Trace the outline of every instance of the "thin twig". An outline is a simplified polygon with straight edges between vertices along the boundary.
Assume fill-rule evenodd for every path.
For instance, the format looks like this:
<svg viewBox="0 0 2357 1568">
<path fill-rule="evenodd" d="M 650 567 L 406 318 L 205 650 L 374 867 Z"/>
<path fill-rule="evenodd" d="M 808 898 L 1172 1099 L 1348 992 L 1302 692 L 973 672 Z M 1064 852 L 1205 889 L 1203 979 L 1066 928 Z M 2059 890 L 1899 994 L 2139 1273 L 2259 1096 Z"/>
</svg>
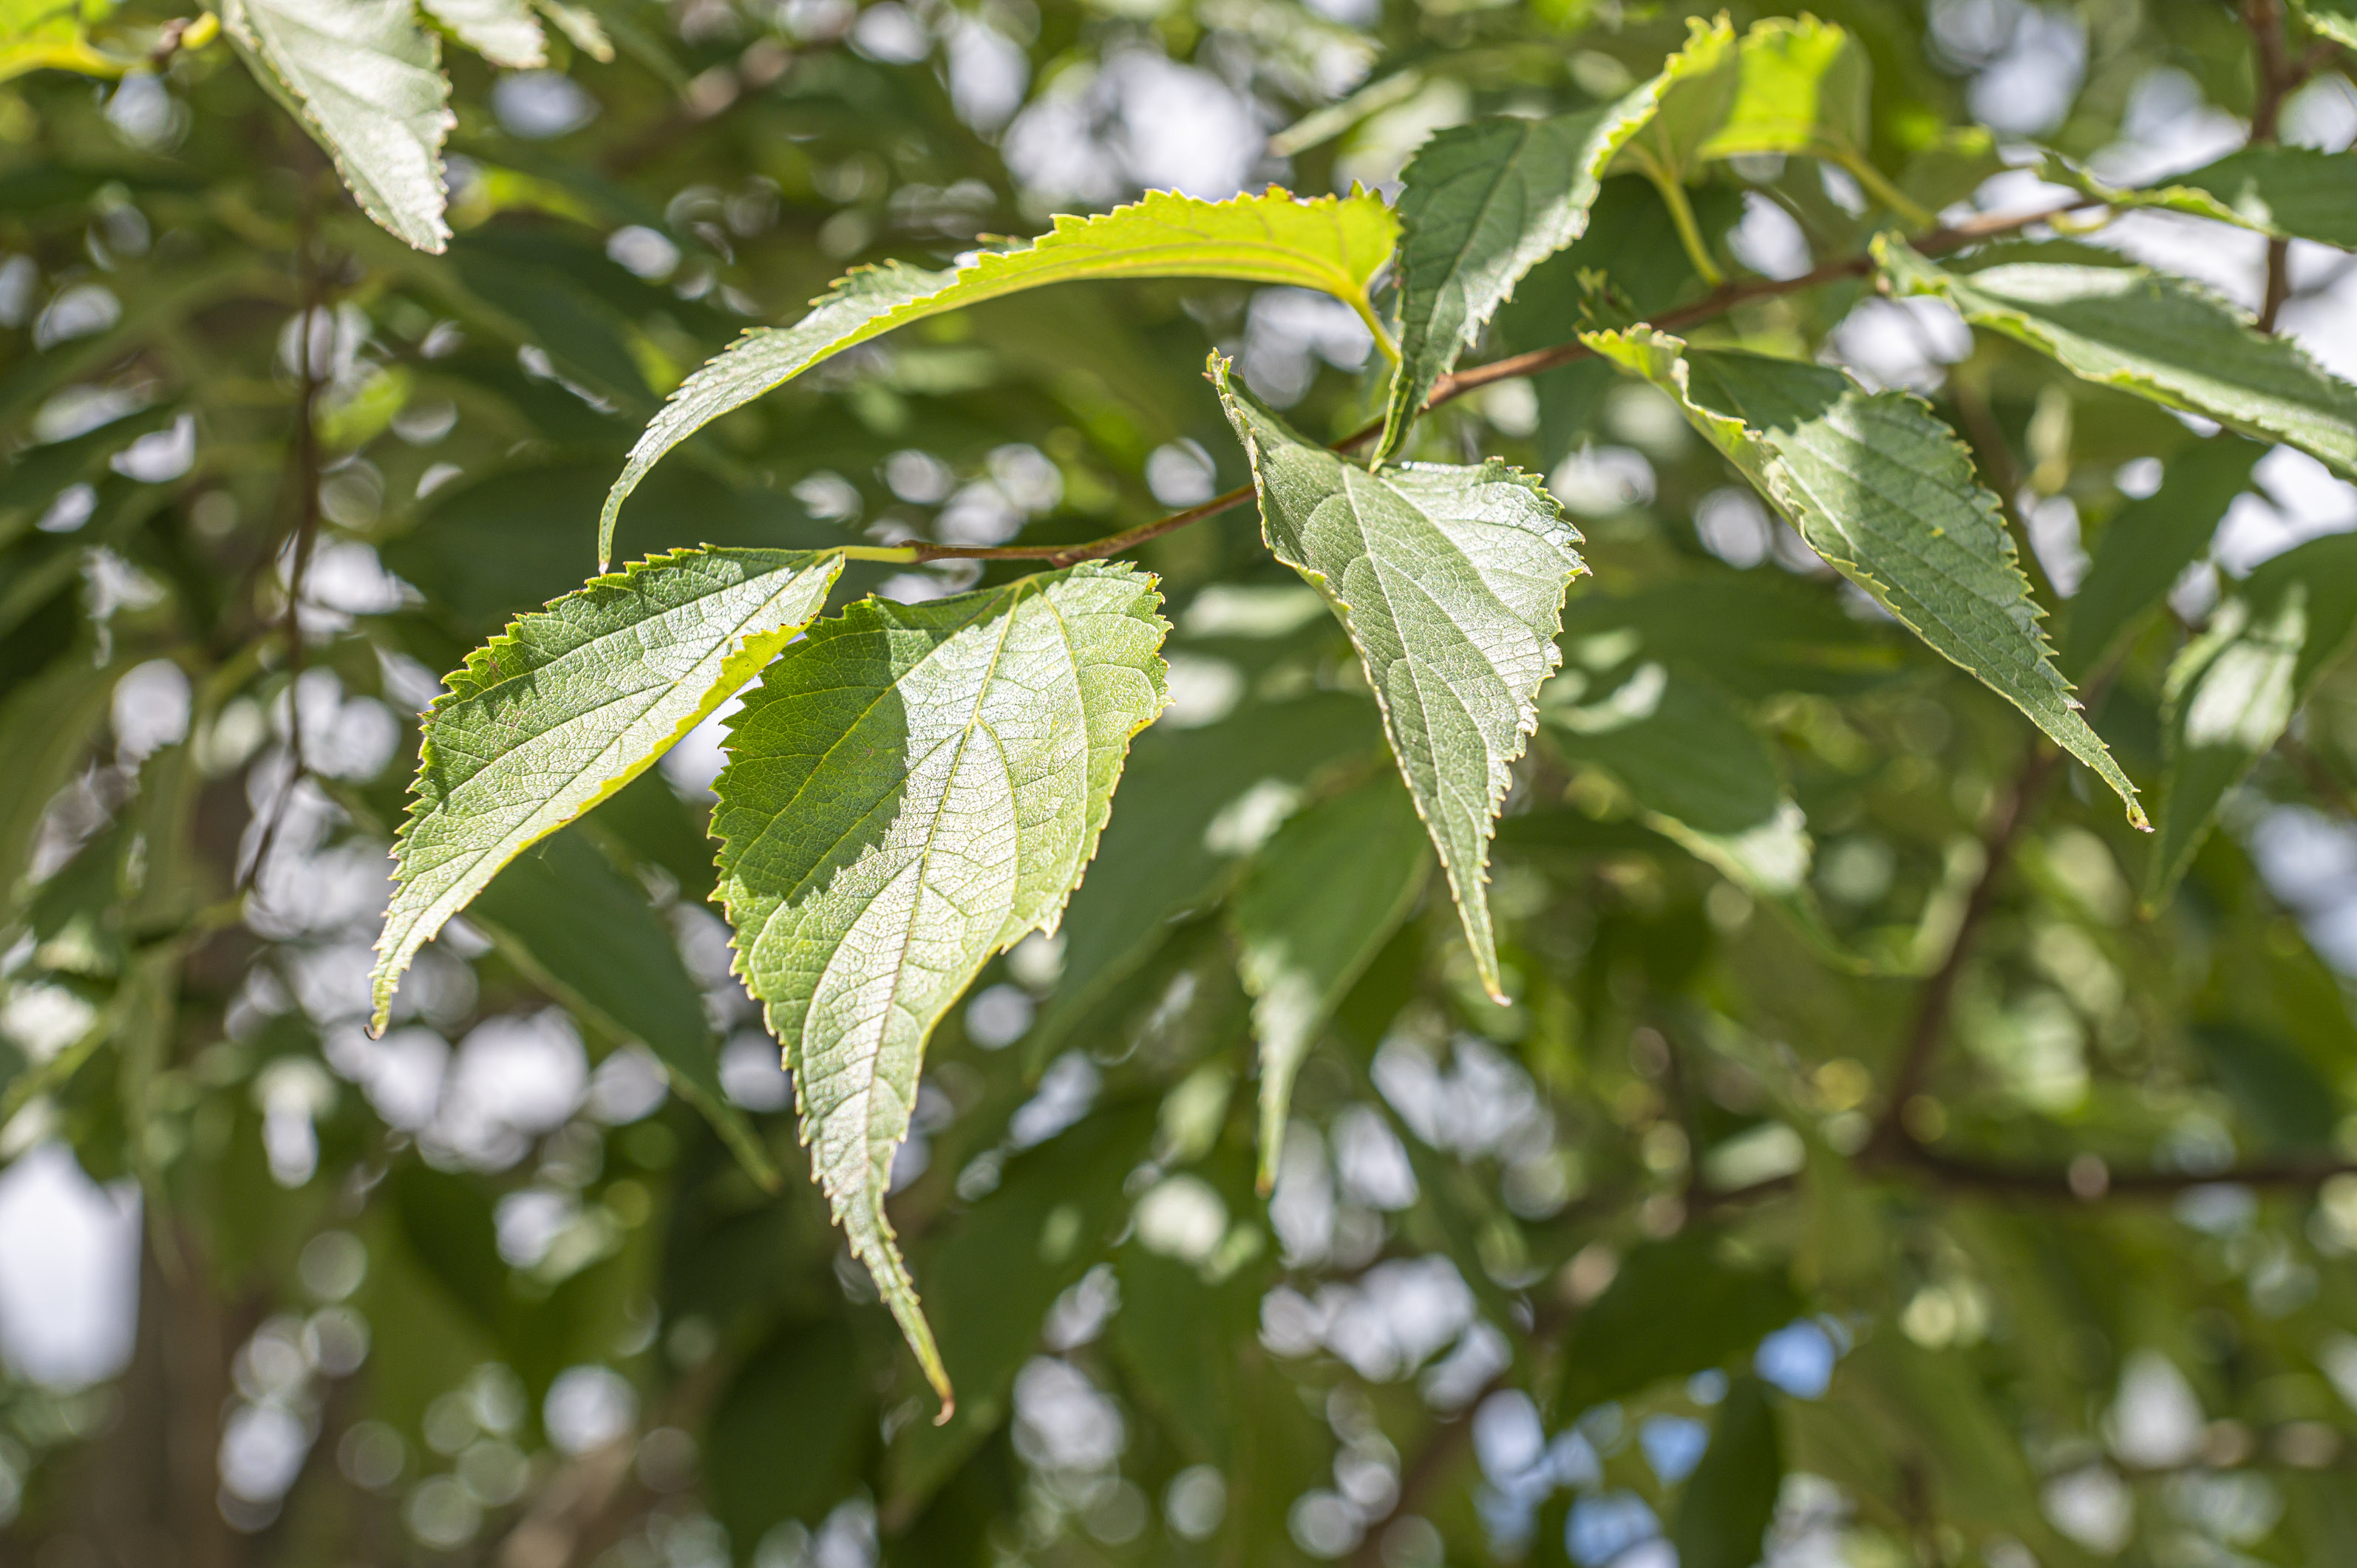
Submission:
<svg viewBox="0 0 2357 1568">
<path fill-rule="evenodd" d="M 2092 1192 L 2074 1181 L 2068 1167 L 2029 1167 L 2007 1165 L 1950 1155 L 1925 1145 L 1902 1131 L 1902 1141 L 1894 1151 L 1899 1164 L 1914 1169 L 1942 1187 L 2002 1195 L 2091 1203 L 2112 1197 L 2165 1198 L 2204 1187 L 2240 1186 L 2298 1191 L 2311 1189 L 2338 1176 L 2357 1173 L 2357 1162 L 2333 1157 L 2293 1158 L 2258 1162 L 2206 1172 L 2148 1169 L 2129 1171 L 2104 1170 L 2099 1189 Z"/>
</svg>

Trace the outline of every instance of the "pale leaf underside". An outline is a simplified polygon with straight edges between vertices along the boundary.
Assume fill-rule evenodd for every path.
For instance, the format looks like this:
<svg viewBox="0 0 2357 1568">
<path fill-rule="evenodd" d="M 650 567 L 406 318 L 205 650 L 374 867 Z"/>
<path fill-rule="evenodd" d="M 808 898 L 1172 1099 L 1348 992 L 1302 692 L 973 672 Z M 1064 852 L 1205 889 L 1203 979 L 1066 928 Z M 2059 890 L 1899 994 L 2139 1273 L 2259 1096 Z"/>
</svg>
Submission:
<svg viewBox="0 0 2357 1568">
<path fill-rule="evenodd" d="M 511 69 L 535 69 L 547 64 L 544 35 L 528 0 L 422 0 L 427 13 L 452 31 L 462 42 L 496 65 Z"/>
<path fill-rule="evenodd" d="M 1536 725 L 1536 689 L 1556 666 L 1561 605 L 1571 580 L 1585 569 L 1575 549 L 1578 537 L 1535 479 L 1495 460 L 1474 467 L 1406 463 L 1373 474 L 1299 436 L 1272 413 L 1230 384 L 1228 362 L 1215 354 L 1210 367 L 1229 417 L 1251 460 L 1268 546 L 1326 596 L 1358 649 L 1412 798 L 1433 839 L 1458 902 L 1478 972 L 1491 994 L 1501 994 L 1486 890 L 1488 849 L 1512 771 Z"/>
<path fill-rule="evenodd" d="M 1158 596 L 1149 576 L 1126 566 L 1091 564 L 984 592 L 910 606 L 869 598 L 819 626 L 775 663 L 732 725 L 729 764 L 716 784 L 722 897 L 736 933 L 738 969 L 785 1047 L 813 1169 L 856 1254 L 866 1264 L 946 1407 L 951 1396 L 942 1364 L 884 1209 L 894 1155 L 907 1133 L 927 1035 L 986 961 L 1030 930 L 1052 929 L 1093 853 L 1131 738 L 1165 703 Z"/>
<path fill-rule="evenodd" d="M 588 586 L 519 620 L 447 680 L 448 693 L 427 712 L 411 812 L 395 846 L 399 880 L 380 940 L 372 988 L 375 1027 L 383 1027 L 398 980 L 414 954 L 515 855 L 620 789 L 746 682 L 822 609 L 843 559 L 831 553 L 712 549 L 661 555 Z"/>
<path fill-rule="evenodd" d="M 233 38 L 256 56 L 333 160 L 362 209 L 381 225 L 419 250 L 439 253 L 448 242 L 441 149 L 454 121 L 436 38 L 419 24 L 410 0 L 227 0 L 221 14 Z"/>
</svg>

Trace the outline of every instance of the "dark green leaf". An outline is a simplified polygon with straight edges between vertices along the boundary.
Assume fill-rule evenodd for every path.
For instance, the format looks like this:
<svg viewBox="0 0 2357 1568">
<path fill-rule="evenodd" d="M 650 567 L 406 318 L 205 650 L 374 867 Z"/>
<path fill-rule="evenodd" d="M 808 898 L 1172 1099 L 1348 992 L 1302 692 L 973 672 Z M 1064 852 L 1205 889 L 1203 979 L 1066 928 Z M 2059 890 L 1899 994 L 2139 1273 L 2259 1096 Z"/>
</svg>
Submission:
<svg viewBox="0 0 2357 1568">
<path fill-rule="evenodd" d="M 1719 1409 L 1708 1447 L 1680 1497 L 1673 1533 L 1680 1568 L 1751 1568 L 1761 1560 L 1783 1477 L 1783 1462 L 1773 1396 L 1755 1377 L 1736 1378 Z"/>
<path fill-rule="evenodd" d="M 1559 1410 L 1566 1418 L 1602 1402 L 1634 1395 L 1660 1380 L 1716 1368 L 1749 1350 L 1764 1336 L 1797 1317 L 1803 1306 L 1783 1270 L 1727 1262 L 1717 1234 L 1691 1229 L 1666 1241 L 1642 1243 L 1628 1252 L 1608 1289 L 1576 1317 L 1564 1344 Z"/>
<path fill-rule="evenodd" d="M 2079 679 L 2103 662 L 2147 613 L 2158 607 L 2184 570 L 2207 553 L 2217 527 L 2234 498 L 2249 486 L 2251 470 L 2266 448 L 2222 434 L 2187 448 L 2171 462 L 2158 491 L 2126 506 L 2107 522 L 2088 573 L 2071 603 L 2062 642 L 2061 668 Z"/>
</svg>

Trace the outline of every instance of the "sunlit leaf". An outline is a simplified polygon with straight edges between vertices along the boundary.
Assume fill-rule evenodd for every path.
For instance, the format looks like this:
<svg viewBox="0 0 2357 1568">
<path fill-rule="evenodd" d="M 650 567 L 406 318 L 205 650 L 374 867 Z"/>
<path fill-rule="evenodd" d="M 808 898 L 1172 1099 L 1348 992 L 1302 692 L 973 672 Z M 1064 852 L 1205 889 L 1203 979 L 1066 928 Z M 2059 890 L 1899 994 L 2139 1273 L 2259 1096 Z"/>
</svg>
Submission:
<svg viewBox="0 0 2357 1568">
<path fill-rule="evenodd" d="M 774 665 L 732 725 L 729 764 L 716 784 L 722 896 L 737 934 L 737 967 L 786 1049 L 814 1173 L 946 1406 L 949 1382 L 883 1209 L 895 1153 L 907 1133 L 927 1036 L 985 962 L 1033 929 L 1053 930 L 1097 843 L 1132 736 L 1163 707 L 1162 622 L 1152 578 L 1125 566 L 1088 564 L 983 592 L 911 606 L 870 599 L 816 627 Z"/>
<path fill-rule="evenodd" d="M 2357 206 L 2350 195 L 2357 187 L 2357 156 L 2274 143 L 2254 143 L 2201 167 L 2135 188 L 2115 186 L 2058 158 L 2048 159 L 2047 176 L 2076 187 L 2115 207 L 2162 209 L 2224 221 L 2282 239 L 2305 239 L 2344 249 L 2357 249 Z"/>
<path fill-rule="evenodd" d="M 1356 188 L 1348 196 L 1300 199 L 1274 186 L 1263 194 L 1211 202 L 1170 192 L 1150 192 L 1139 201 L 1092 218 L 1060 217 L 1049 233 L 1009 250 L 985 252 L 950 272 L 923 272 L 894 264 L 852 272 L 791 328 L 754 330 L 687 380 L 640 438 L 609 496 L 601 522 L 600 558 L 606 557 L 619 509 L 643 475 L 669 450 L 706 424 L 849 348 L 917 319 L 1047 285 L 1088 279 L 1192 277 L 1293 285 L 1324 292 L 1351 304 L 1382 339 L 1385 335 L 1367 295 L 1368 283 L 1392 254 L 1398 221 L 1379 198 Z"/>
<path fill-rule="evenodd" d="M 382 1028 L 399 977 L 416 951 L 522 851 L 620 789 L 742 685 L 821 610 L 842 561 L 838 554 L 713 549 L 653 557 L 519 619 L 447 680 L 447 692 L 427 713 L 412 808 L 396 843 L 399 886 L 388 910 L 371 983 L 376 1026 Z"/>
<path fill-rule="evenodd" d="M 363 209 L 383 227 L 421 251 L 440 252 L 449 238 L 441 155 L 444 141 L 455 124 L 436 38 L 419 25 L 409 0 L 222 0 L 223 24 L 327 150 Z"/>
<path fill-rule="evenodd" d="M 1273 413 L 1230 383 L 1228 361 L 1214 354 L 1211 370 L 1232 424 L 1251 459 L 1268 546 L 1325 595 L 1358 650 L 1411 794 L 1447 869 L 1479 973 L 1489 991 L 1499 994 L 1496 942 L 1486 897 L 1488 846 L 1512 771 L 1536 725 L 1536 689 L 1556 665 L 1562 601 L 1571 581 L 1585 569 L 1574 547 L 1579 540 L 1537 480 L 1496 459 L 1476 467 L 1406 463 L 1373 474 L 1296 434 Z"/>
<path fill-rule="evenodd" d="M 426 12 L 457 37 L 459 40 L 494 64 L 511 69 L 535 69 L 546 64 L 545 38 L 528 0 L 421 0 Z"/>
</svg>

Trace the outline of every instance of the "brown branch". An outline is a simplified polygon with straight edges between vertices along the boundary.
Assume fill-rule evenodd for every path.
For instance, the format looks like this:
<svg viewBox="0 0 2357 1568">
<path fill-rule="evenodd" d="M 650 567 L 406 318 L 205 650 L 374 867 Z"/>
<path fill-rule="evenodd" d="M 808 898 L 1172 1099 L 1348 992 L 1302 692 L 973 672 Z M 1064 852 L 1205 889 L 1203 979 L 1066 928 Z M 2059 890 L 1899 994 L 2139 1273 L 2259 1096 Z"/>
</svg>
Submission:
<svg viewBox="0 0 2357 1568">
<path fill-rule="evenodd" d="M 1897 1164 L 1921 1173 L 1944 1187 L 1997 1195 L 2090 1203 L 2114 1198 L 2164 1198 L 2202 1187 L 2233 1185 L 2298 1191 L 2311 1189 L 2338 1176 L 2357 1173 L 2357 1162 L 2333 1157 L 2290 1158 L 2255 1162 L 2207 1173 L 2153 1169 L 2116 1171 L 2102 1167 L 2099 1184 L 2082 1176 L 2075 1182 L 2070 1168 L 2015 1166 L 1943 1153 L 1921 1143 L 1903 1132 L 1892 1153 Z"/>
<path fill-rule="evenodd" d="M 1979 929 L 1994 906 L 1996 890 L 2019 834 L 2060 767 L 2061 751 L 2041 741 L 2035 744 L 2013 786 L 1998 804 L 1982 836 L 1984 865 L 1969 894 L 1954 936 L 1943 961 L 1923 984 L 1912 1026 L 1887 1091 L 1885 1108 L 1859 1159 L 1867 1165 L 1900 1157 L 1912 1142 L 1903 1124 L 1904 1107 L 1923 1090 L 1946 1034 L 1955 991 Z"/>
</svg>

